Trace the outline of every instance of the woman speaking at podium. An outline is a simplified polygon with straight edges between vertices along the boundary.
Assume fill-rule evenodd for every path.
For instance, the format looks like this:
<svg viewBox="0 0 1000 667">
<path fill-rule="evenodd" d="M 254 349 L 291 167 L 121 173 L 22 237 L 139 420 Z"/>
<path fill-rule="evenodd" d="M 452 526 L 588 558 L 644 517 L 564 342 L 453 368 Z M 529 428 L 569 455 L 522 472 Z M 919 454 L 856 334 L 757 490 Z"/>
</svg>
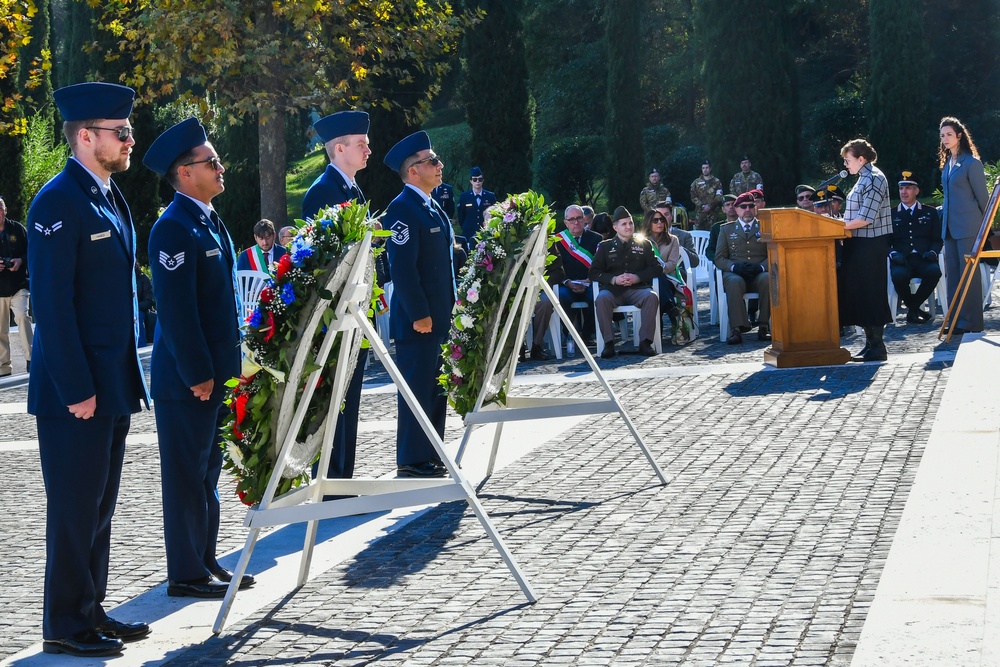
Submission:
<svg viewBox="0 0 1000 667">
<path fill-rule="evenodd" d="M 866 339 L 864 347 L 852 357 L 852 361 L 883 361 L 887 359 L 887 351 L 883 339 L 883 329 L 891 320 L 887 293 L 887 272 L 888 240 L 892 230 L 888 183 L 884 174 L 876 167 L 877 153 L 872 145 L 864 139 L 855 139 L 843 145 L 841 152 L 845 166 L 851 175 L 858 175 L 858 180 L 847 197 L 844 212 L 845 228 L 851 231 L 851 237 L 844 240 L 841 268 L 838 273 L 838 292 L 840 324 L 863 327 Z"/>
</svg>

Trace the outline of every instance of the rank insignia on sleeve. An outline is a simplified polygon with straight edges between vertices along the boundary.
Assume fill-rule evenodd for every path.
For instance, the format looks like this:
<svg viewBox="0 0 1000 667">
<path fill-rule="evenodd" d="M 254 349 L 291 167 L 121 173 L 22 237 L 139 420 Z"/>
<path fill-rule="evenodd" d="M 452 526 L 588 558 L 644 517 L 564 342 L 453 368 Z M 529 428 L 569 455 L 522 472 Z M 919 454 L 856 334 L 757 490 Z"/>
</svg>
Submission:
<svg viewBox="0 0 1000 667">
<path fill-rule="evenodd" d="M 44 226 L 40 223 L 36 222 L 34 227 L 45 236 L 50 236 L 53 232 L 57 231 L 62 228 L 63 224 L 62 221 L 57 221 L 48 227 Z"/>
<path fill-rule="evenodd" d="M 407 243 L 410 235 L 409 230 L 407 225 L 401 221 L 398 221 L 389 228 L 392 233 L 392 241 L 399 246 Z"/>
<path fill-rule="evenodd" d="M 185 259 L 185 253 L 182 251 L 171 257 L 168 253 L 160 250 L 159 257 L 159 261 L 167 270 L 172 271 L 176 269 L 184 263 Z"/>
</svg>

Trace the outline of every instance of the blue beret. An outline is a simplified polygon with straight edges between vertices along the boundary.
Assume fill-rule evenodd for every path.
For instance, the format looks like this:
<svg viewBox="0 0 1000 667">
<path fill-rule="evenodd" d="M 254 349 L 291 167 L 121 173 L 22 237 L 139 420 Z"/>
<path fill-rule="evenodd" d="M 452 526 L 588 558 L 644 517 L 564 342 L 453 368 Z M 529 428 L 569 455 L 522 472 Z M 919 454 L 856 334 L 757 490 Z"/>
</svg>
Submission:
<svg viewBox="0 0 1000 667">
<path fill-rule="evenodd" d="M 480 167 L 474 165 L 470 171 L 470 177 L 480 177 L 484 175 Z"/>
<path fill-rule="evenodd" d="M 151 145 L 142 160 L 143 164 L 151 170 L 164 177 L 172 163 L 183 154 L 195 147 L 207 143 L 207 135 L 204 128 L 196 118 L 191 117 L 171 127 L 162 133 Z"/>
<path fill-rule="evenodd" d="M 361 111 L 342 111 L 324 117 L 314 123 L 314 129 L 324 143 L 340 136 L 360 134 L 368 134 L 370 124 L 369 113 Z"/>
<path fill-rule="evenodd" d="M 64 121 L 74 121 L 96 119 L 126 119 L 130 116 L 135 98 L 135 92 L 132 88 L 115 84 L 100 82 L 85 82 L 64 87 L 54 91 L 53 97 Z"/>
<path fill-rule="evenodd" d="M 384 164 L 393 170 L 398 172 L 405 160 L 409 157 L 423 150 L 427 150 L 431 148 L 430 138 L 425 131 L 419 131 L 404 138 L 394 145 L 388 152 L 383 160 Z"/>
</svg>

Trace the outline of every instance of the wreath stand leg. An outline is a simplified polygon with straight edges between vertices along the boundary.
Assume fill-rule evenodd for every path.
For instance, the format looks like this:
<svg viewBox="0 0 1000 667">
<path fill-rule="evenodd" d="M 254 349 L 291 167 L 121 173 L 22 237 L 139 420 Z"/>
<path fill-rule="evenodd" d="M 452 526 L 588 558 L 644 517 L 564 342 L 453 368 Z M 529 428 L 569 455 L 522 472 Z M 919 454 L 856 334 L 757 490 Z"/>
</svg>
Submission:
<svg viewBox="0 0 1000 667">
<path fill-rule="evenodd" d="M 336 319 L 329 324 L 315 362 L 322 368 L 339 336 L 341 343 L 326 429 L 322 442 L 318 475 L 307 484 L 275 498 L 275 493 L 321 372 L 315 370 L 306 381 L 303 393 L 295 406 L 292 400 L 282 403 L 276 440 L 282 444 L 269 484 L 259 505 L 249 510 L 243 524 L 251 529 L 213 628 L 213 633 L 219 634 L 223 629 L 262 527 L 308 522 L 298 580 L 299 587 L 307 581 L 319 521 L 323 519 L 459 500 L 467 502 L 529 602 L 535 603 L 537 596 L 484 509 L 470 483 L 449 453 L 367 317 L 371 293 L 370 282 L 363 272 L 371 267 L 363 258 L 370 257 L 370 233 L 359 245 L 354 266 L 335 310 Z M 350 357 L 360 348 L 362 337 L 368 340 L 446 467 L 451 477 L 430 479 L 385 477 L 381 478 L 331 479 L 325 476 L 332 450 L 333 435 L 348 382 Z M 298 386 L 304 362 L 297 358 L 288 381 L 291 386 Z M 322 299 L 316 307 L 316 323 L 331 302 Z M 323 501 L 323 495 L 350 495 L 358 497 Z"/>
<path fill-rule="evenodd" d="M 466 429 L 456 460 L 460 462 L 471 437 L 471 433 L 477 426 L 491 423 L 496 425 L 487 477 L 491 476 L 501 437 L 503 422 L 595 414 L 618 413 L 662 485 L 667 483 L 665 476 L 621 402 L 601 371 L 582 338 L 544 277 L 544 270 L 548 244 L 546 233 L 547 225 L 542 224 L 527 245 L 528 258 L 525 273 L 515 294 L 511 314 L 520 311 L 521 317 L 507 319 L 488 364 L 487 377 L 492 377 L 501 361 L 501 357 L 512 334 L 515 342 L 523 340 L 537 291 L 541 289 L 551 301 L 555 312 L 567 328 L 608 398 L 591 398 L 573 397 L 559 398 L 507 396 L 503 404 L 498 402 L 486 403 L 489 386 L 483 386 L 474 409 L 464 416 Z M 510 388 L 516 368 L 516 363 L 510 363 L 505 380 L 505 386 Z M 517 330 L 512 330 L 516 318 Z"/>
</svg>

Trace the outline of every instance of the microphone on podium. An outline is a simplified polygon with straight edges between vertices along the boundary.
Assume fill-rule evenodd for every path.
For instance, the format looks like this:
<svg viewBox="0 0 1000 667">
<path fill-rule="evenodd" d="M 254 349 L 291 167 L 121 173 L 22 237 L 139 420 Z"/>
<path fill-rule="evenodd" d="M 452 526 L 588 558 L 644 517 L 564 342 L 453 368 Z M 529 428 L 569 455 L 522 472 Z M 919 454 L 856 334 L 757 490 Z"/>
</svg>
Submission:
<svg viewBox="0 0 1000 667">
<path fill-rule="evenodd" d="M 842 170 L 837 174 L 820 183 L 816 188 L 817 191 L 822 189 L 842 179 L 846 178 L 850 173 L 846 170 Z"/>
</svg>

